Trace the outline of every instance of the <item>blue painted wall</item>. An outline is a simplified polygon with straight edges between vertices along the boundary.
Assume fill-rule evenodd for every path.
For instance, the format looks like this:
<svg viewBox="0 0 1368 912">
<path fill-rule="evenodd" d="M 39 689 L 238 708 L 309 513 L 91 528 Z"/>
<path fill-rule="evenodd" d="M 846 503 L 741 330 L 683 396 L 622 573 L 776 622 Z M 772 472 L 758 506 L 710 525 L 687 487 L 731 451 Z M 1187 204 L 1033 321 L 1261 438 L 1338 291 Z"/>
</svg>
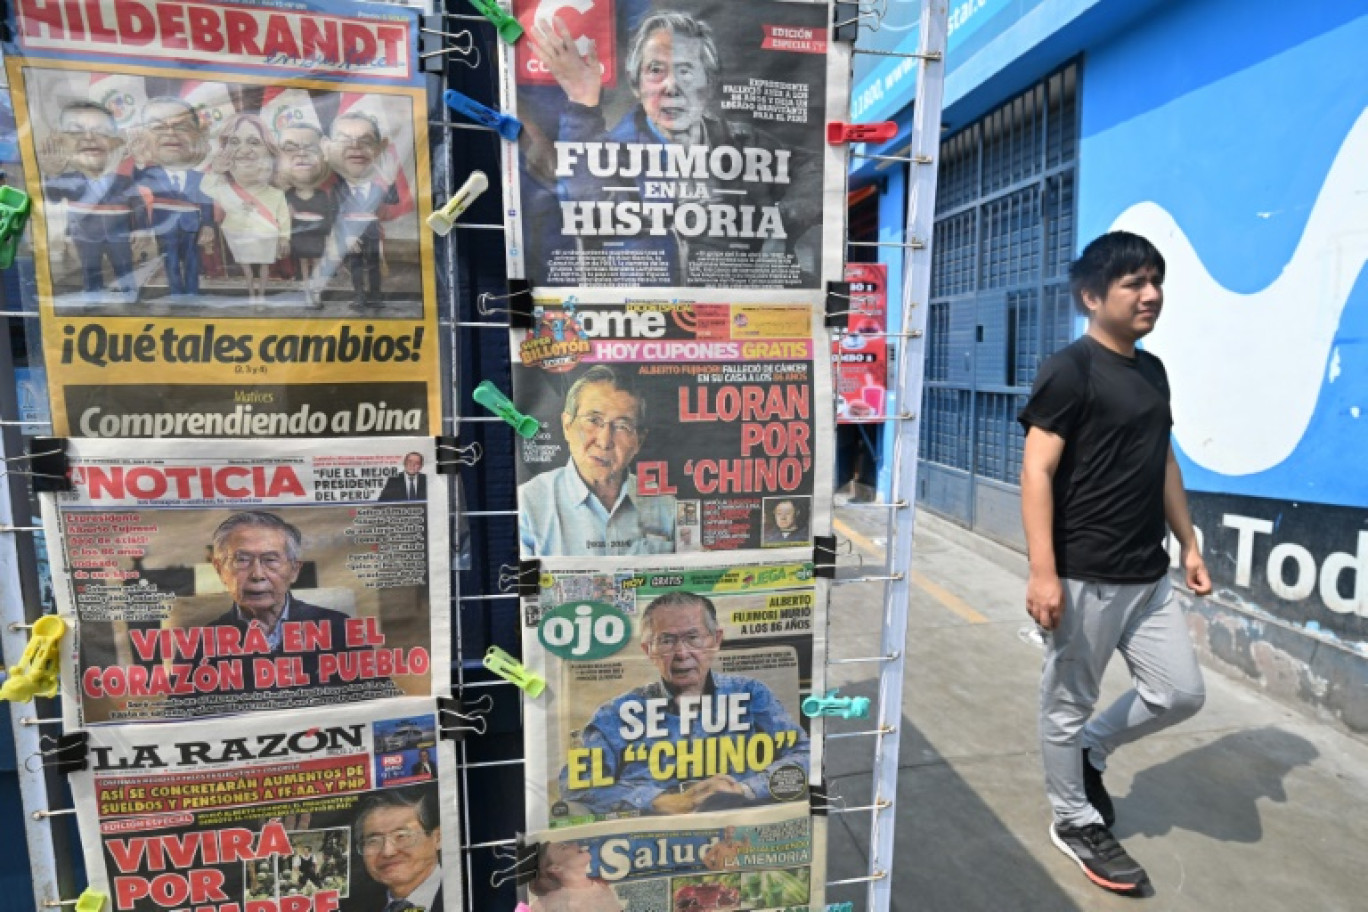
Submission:
<svg viewBox="0 0 1368 912">
<path fill-rule="evenodd" d="M 1362 0 L 1326 0 L 1293 8 L 1273 0 L 1206 0 L 1168 6 L 1086 53 L 1083 80 L 1079 221 L 1082 241 L 1119 226 L 1149 236 L 1169 259 L 1166 312 L 1146 346 L 1165 359 L 1175 390 L 1175 440 L 1212 569 L 1228 597 L 1292 622 L 1332 633 L 1368 651 L 1368 425 L 1368 123 L 1368 85 L 1362 58 L 1368 43 L 1368 12 Z"/>
</svg>

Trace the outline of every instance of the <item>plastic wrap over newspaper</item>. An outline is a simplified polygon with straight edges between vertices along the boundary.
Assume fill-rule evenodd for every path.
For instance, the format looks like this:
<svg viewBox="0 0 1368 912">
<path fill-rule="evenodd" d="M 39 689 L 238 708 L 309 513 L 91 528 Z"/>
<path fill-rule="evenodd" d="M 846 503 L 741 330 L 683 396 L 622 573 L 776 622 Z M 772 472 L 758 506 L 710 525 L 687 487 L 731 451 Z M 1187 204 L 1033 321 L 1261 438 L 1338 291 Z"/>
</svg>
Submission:
<svg viewBox="0 0 1368 912">
<path fill-rule="evenodd" d="M 749 293 L 758 303 L 694 303 L 680 299 L 611 298 L 607 292 L 535 297 L 532 329 L 512 331 L 514 399 L 520 410 L 542 421 L 536 437 L 517 441 L 521 549 L 525 558 L 678 554 L 680 563 L 717 561 L 716 552 L 802 548 L 810 558 L 814 535 L 830 534 L 830 503 L 833 427 L 829 343 L 818 312 L 808 303 L 784 303 L 784 293 Z"/>
<path fill-rule="evenodd" d="M 846 281 L 850 283 L 851 295 L 845 329 L 833 337 L 832 352 L 837 394 L 837 420 L 842 423 L 857 423 L 881 418 L 886 415 L 890 349 L 887 336 L 887 265 L 875 263 L 852 263 L 846 265 Z"/>
<path fill-rule="evenodd" d="M 607 569 L 542 562 L 538 596 L 524 600 L 524 662 L 548 681 L 545 693 L 526 704 L 527 815 L 530 830 L 641 816 L 685 814 L 795 803 L 808 807 L 808 782 L 820 779 L 822 724 L 801 714 L 801 699 L 824 686 L 826 581 L 816 578 L 811 562 L 752 564 L 673 571 Z"/>
<path fill-rule="evenodd" d="M 509 276 L 526 279 L 535 287 L 681 287 L 816 289 L 839 278 L 844 254 L 845 147 L 825 143 L 826 121 L 847 119 L 849 50 L 829 39 L 829 4 L 767 0 L 513 0 L 512 8 L 527 32 L 523 41 L 502 48 L 502 104 L 525 125 L 517 144 L 505 144 L 504 169 Z"/>
<path fill-rule="evenodd" d="M 15 0 L 7 6 L 12 38 L 4 50 L 33 215 L 34 265 L 56 434 L 92 437 L 321 437 L 441 433 L 432 234 L 422 226 L 430 206 L 426 95 L 417 60 L 419 12 L 405 7 L 323 0 L 270 4 L 216 0 L 86 0 Z"/>
<path fill-rule="evenodd" d="M 205 721 L 155 726 L 99 726 L 90 730 L 88 769 L 71 774 L 90 886 L 107 893 L 112 912 L 375 912 L 400 898 L 427 912 L 463 909 L 454 764 L 452 745 L 439 739 L 439 720 L 433 700 L 405 699 L 367 705 L 315 710 L 307 714 L 263 713 L 230 726 Z"/>
<path fill-rule="evenodd" d="M 329 441 L 326 450 L 313 441 L 68 441 L 73 491 L 41 496 L 60 613 L 75 620 L 72 661 L 63 661 L 64 721 L 69 726 L 311 707 L 399 696 L 429 696 L 449 690 L 449 563 L 446 477 L 434 473 L 434 438 L 375 438 Z"/>
<path fill-rule="evenodd" d="M 528 837 L 520 894 L 535 912 L 824 912 L 826 817 L 809 815 L 807 802 L 751 811 L 710 813 L 663 819 L 620 820 L 533 834 Z"/>
</svg>

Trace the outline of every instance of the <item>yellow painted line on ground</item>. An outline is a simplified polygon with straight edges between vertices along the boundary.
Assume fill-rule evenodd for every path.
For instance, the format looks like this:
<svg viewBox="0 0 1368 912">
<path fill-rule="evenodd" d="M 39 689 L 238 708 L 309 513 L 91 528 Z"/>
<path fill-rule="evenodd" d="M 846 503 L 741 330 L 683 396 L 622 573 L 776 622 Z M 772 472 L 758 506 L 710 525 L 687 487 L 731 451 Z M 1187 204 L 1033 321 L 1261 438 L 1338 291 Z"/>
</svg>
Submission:
<svg viewBox="0 0 1368 912">
<path fill-rule="evenodd" d="M 988 619 L 963 600 L 928 578 L 920 572 L 913 571 L 911 579 L 913 583 L 933 597 L 952 613 L 969 623 L 974 624 L 986 623 Z"/>
<path fill-rule="evenodd" d="M 832 523 L 834 531 L 849 539 L 859 548 L 870 556 L 882 559 L 885 549 L 877 545 L 874 541 L 855 530 L 840 519 L 833 517 Z"/>
<path fill-rule="evenodd" d="M 913 571 L 910 579 L 913 583 L 935 599 L 949 611 L 968 623 L 975 624 L 987 623 L 988 619 L 963 600 L 919 572 Z M 867 552 L 870 556 L 883 557 L 886 550 L 838 518 L 832 518 L 833 530 L 850 540 L 862 551 Z"/>
</svg>

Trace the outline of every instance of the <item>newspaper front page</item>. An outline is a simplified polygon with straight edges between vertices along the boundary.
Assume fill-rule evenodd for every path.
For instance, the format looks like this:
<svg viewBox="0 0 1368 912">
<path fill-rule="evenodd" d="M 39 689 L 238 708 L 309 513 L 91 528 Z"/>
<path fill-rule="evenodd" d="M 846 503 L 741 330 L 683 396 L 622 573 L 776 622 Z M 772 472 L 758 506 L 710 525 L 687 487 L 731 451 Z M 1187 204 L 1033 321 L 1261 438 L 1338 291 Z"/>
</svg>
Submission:
<svg viewBox="0 0 1368 912">
<path fill-rule="evenodd" d="M 304 716 L 280 713 L 236 719 L 232 727 L 210 721 L 144 726 L 96 726 L 89 730 L 88 768 L 71 775 L 90 886 L 107 894 L 112 912 L 165 912 L 188 909 L 222 912 L 376 912 L 397 896 L 431 912 L 463 909 L 454 762 L 450 743 L 439 740 L 439 721 L 433 700 L 403 699 L 368 705 L 317 709 Z"/>
<path fill-rule="evenodd" d="M 534 849 L 535 862 L 529 862 L 530 879 L 521 886 L 521 895 L 533 912 L 821 912 L 825 909 L 826 816 L 810 816 L 806 803 L 738 812 L 719 812 L 664 819 L 618 820 L 528 835 L 527 842 Z"/>
<path fill-rule="evenodd" d="M 541 420 L 540 433 L 517 442 L 521 549 L 524 557 L 675 555 L 682 560 L 717 560 L 717 553 L 812 548 L 814 535 L 829 534 L 831 476 L 833 435 L 829 345 L 816 308 L 773 292 L 761 303 L 705 303 L 680 299 L 628 298 L 602 293 L 536 296 L 531 329 L 512 331 L 514 400 L 520 410 Z"/>
<path fill-rule="evenodd" d="M 71 661 L 63 661 L 64 720 L 69 727 L 93 723 L 183 719 L 227 713 L 318 708 L 341 702 L 439 694 L 449 688 L 449 563 L 446 478 L 434 472 L 434 438 L 376 438 L 330 441 L 325 452 L 315 443 L 280 441 L 68 441 L 74 491 L 41 495 L 59 612 L 74 621 Z"/>
<path fill-rule="evenodd" d="M 440 433 L 439 346 L 431 233 L 422 224 L 430 208 L 426 91 L 418 63 L 418 12 L 401 6 L 315 0 L 273 5 L 236 0 L 96 0 L 80 3 L 14 0 L 5 57 L 33 219 L 35 279 L 56 434 L 89 437 L 323 437 Z"/>
<path fill-rule="evenodd" d="M 811 562 L 749 564 L 680 570 L 631 570 L 542 562 L 537 598 L 524 599 L 523 659 L 548 682 L 547 691 L 528 707 L 526 736 L 528 821 L 531 826 L 557 828 L 604 820 L 683 814 L 807 801 L 809 781 L 820 775 L 822 724 L 801 714 L 801 699 L 823 686 L 826 581 L 816 578 Z"/>
<path fill-rule="evenodd" d="M 514 0 L 512 7 L 527 33 L 516 45 L 503 48 L 503 106 L 525 124 L 517 143 L 505 145 L 504 170 L 509 276 L 527 279 L 533 287 L 706 287 L 736 289 L 814 289 L 839 278 L 844 250 L 845 148 L 825 140 L 826 122 L 846 119 L 849 51 L 828 39 L 830 10 L 827 3 L 707 0 Z"/>
</svg>

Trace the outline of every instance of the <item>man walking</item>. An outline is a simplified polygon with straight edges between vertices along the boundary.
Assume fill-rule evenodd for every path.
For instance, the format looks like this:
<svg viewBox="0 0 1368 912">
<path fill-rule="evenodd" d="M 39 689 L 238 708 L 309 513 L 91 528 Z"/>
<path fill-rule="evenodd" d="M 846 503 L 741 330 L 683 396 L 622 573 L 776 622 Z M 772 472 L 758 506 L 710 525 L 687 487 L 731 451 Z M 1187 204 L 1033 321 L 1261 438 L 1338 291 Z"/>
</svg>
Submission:
<svg viewBox="0 0 1368 912">
<path fill-rule="evenodd" d="M 1086 335 L 1044 361 L 1020 421 L 1027 432 L 1021 481 L 1023 518 L 1030 562 L 1026 610 L 1048 634 L 1041 686 L 1040 726 L 1047 795 L 1054 811 L 1050 838 L 1096 884 L 1121 893 L 1144 889 L 1148 876 L 1111 835 L 1115 811 L 1101 779 L 1109 755 L 1121 746 L 1193 716 L 1205 701 L 1201 671 L 1167 576 L 1169 558 L 1164 548 L 1165 521 L 1179 542 L 1187 585 L 1200 596 L 1212 588 L 1188 512 L 1181 473 L 1170 443 L 1171 416 L 1167 378 L 1161 360 L 1135 345 L 1154 328 L 1163 306 L 1164 259 L 1148 240 L 1118 230 L 1093 240 L 1069 269 L 1073 296 L 1090 321 Z M 1102 713 L 1092 716 L 1103 674 L 1114 650 L 1121 652 L 1133 677 L 1133 687 Z"/>
</svg>

